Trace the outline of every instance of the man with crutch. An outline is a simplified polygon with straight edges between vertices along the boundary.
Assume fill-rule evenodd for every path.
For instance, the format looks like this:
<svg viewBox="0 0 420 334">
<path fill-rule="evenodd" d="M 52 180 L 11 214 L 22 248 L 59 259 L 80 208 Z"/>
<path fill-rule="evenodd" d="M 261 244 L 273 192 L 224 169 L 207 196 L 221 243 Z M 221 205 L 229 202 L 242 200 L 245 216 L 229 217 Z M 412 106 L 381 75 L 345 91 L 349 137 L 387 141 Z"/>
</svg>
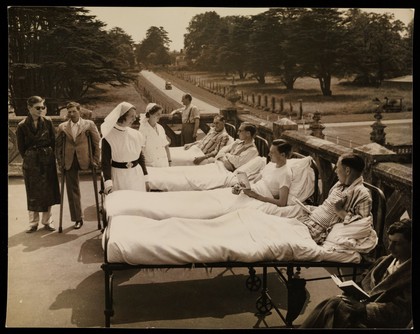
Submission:
<svg viewBox="0 0 420 334">
<path fill-rule="evenodd" d="M 81 200 L 79 180 L 79 170 L 85 170 L 91 167 L 93 172 L 98 165 L 100 158 L 100 150 L 99 145 L 100 137 L 98 129 L 93 121 L 84 119 L 80 117 L 81 111 L 81 107 L 79 103 L 75 102 L 70 102 L 66 105 L 69 120 L 60 124 L 57 131 L 56 148 L 56 156 L 58 161 L 58 165 L 62 166 L 63 178 L 66 184 L 68 201 L 70 210 L 71 219 L 74 223 L 74 229 L 80 229 L 83 225 L 83 216 L 81 204 Z M 94 176 L 94 182 L 95 200 L 97 196 L 96 176 Z M 61 216 L 60 218 L 60 233 L 61 231 Z M 60 215 L 63 212 L 61 208 Z"/>
</svg>

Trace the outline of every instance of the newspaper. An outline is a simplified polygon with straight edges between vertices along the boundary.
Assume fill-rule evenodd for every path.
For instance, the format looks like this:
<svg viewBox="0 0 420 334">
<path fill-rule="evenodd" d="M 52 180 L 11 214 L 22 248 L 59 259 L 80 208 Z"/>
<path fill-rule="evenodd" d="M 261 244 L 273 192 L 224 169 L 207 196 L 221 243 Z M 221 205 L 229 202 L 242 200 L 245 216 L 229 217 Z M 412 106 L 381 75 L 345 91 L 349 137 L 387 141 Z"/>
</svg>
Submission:
<svg viewBox="0 0 420 334">
<path fill-rule="evenodd" d="M 293 198 L 293 201 L 297 204 L 303 208 L 303 210 L 309 214 L 311 214 L 311 210 L 304 204 L 298 199 L 297 198 Z"/>
</svg>

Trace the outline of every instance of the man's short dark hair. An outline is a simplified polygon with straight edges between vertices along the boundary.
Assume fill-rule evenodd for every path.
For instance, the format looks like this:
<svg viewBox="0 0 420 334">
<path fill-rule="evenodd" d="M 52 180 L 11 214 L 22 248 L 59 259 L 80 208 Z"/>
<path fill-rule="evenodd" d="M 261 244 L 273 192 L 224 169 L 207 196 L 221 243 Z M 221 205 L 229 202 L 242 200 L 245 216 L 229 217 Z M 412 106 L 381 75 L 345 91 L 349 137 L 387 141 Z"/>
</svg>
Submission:
<svg viewBox="0 0 420 334">
<path fill-rule="evenodd" d="M 395 222 L 389 226 L 389 227 L 387 231 L 388 235 L 392 235 L 396 233 L 400 233 L 403 234 L 405 239 L 409 242 L 411 242 L 412 234 L 412 220 L 408 218 L 404 218 L 399 221 Z"/>
<path fill-rule="evenodd" d="M 272 145 L 276 146 L 277 149 L 279 153 L 285 153 L 286 157 L 289 157 L 292 150 L 292 145 L 286 141 L 282 139 L 275 139 L 274 141 L 273 139 Z"/>
<path fill-rule="evenodd" d="M 345 154 L 341 156 L 341 163 L 346 166 L 351 168 L 361 173 L 362 173 L 365 167 L 365 164 L 363 158 L 362 158 L 358 155 L 351 153 L 347 154 Z"/>
<path fill-rule="evenodd" d="M 78 110 L 80 111 L 81 109 L 81 107 L 79 103 L 72 101 L 68 103 L 67 102 L 66 109 L 68 109 L 74 107 Z"/>
<path fill-rule="evenodd" d="M 215 115 L 213 119 L 217 119 L 216 118 L 220 120 L 218 121 L 225 122 L 225 119 L 223 115 Z"/>
<path fill-rule="evenodd" d="M 184 95 L 185 99 L 186 98 L 191 102 L 192 101 L 192 97 L 191 94 L 187 93 L 185 94 Z"/>
<path fill-rule="evenodd" d="M 247 122 L 243 122 L 242 124 L 244 125 L 244 129 L 245 131 L 249 131 L 250 132 L 252 137 L 254 137 L 257 131 L 257 130 L 256 126 L 251 123 Z"/>
</svg>

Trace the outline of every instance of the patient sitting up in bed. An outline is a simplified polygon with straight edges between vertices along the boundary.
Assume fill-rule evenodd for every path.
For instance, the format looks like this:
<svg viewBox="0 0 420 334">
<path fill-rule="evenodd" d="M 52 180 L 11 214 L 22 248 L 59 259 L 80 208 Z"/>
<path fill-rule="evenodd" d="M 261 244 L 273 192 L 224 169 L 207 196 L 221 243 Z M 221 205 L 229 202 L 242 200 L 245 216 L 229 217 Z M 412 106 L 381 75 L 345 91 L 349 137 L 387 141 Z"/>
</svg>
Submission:
<svg viewBox="0 0 420 334">
<path fill-rule="evenodd" d="M 201 139 L 195 142 L 184 145 L 184 150 L 188 150 L 194 145 L 202 151 L 203 155 L 194 158 L 193 163 L 196 165 L 210 163 L 209 158 L 214 158 L 220 150 L 228 144 L 230 137 L 227 132 L 225 128 L 225 118 L 221 115 L 216 115 L 213 121 L 214 127 L 210 129 L 208 133 Z"/>
<path fill-rule="evenodd" d="M 269 156 L 272 163 L 267 164 L 258 178 L 253 181 L 257 184 L 250 189 L 243 189 L 244 194 L 252 198 L 254 198 L 260 201 L 274 204 L 282 207 L 287 205 L 289 192 L 292 182 L 293 174 L 287 163 L 287 159 L 290 157 L 292 146 L 284 140 L 280 139 L 277 139 L 272 142 L 269 153 Z M 263 183 L 270 192 L 269 196 L 265 196 L 258 192 L 259 187 L 258 182 Z M 237 189 L 238 185 L 234 185 L 233 188 Z"/>
<path fill-rule="evenodd" d="M 221 161 L 226 169 L 231 172 L 236 170 L 238 168 L 259 155 L 258 150 L 254 142 L 254 138 L 257 130 L 255 125 L 247 122 L 243 122 L 238 129 L 238 133 L 239 139 L 236 140 L 231 144 L 222 148 L 215 157 L 214 160 L 212 159 L 209 161 Z"/>
<path fill-rule="evenodd" d="M 372 200 L 369 190 L 363 184 L 363 179 L 362 174 L 366 164 L 360 156 L 353 154 L 345 154 L 339 157 L 336 167 L 336 173 L 338 177 L 338 182 L 332 187 L 326 200 L 319 207 L 308 207 L 312 210 L 310 214 L 304 212 L 303 215 L 297 217 L 297 219 L 307 226 L 313 239 L 319 244 L 323 243 L 332 227 L 338 223 L 349 224 L 361 218 L 371 216 Z"/>
</svg>

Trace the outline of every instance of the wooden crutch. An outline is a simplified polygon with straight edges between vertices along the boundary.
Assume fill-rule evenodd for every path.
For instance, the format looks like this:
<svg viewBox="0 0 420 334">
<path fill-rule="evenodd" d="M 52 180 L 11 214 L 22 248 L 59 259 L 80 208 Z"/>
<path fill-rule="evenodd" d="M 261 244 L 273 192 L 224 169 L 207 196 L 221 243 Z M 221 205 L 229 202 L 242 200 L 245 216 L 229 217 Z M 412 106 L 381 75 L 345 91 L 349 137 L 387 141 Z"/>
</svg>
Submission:
<svg viewBox="0 0 420 334">
<path fill-rule="evenodd" d="M 100 216 L 99 202 L 98 195 L 97 181 L 96 174 L 96 170 L 93 162 L 92 149 L 92 141 L 90 131 L 86 131 L 86 135 L 88 139 L 88 144 L 89 156 L 91 168 L 93 185 L 94 189 L 96 207 L 98 226 L 98 230 L 101 230 L 102 226 L 101 227 Z"/>
<path fill-rule="evenodd" d="M 64 132 L 62 134 L 62 151 L 61 170 L 61 189 L 60 187 L 61 193 L 60 211 L 59 224 L 59 233 L 62 233 L 62 226 L 64 198 L 65 180 L 65 172 L 66 174 L 65 167 L 65 144 L 66 136 Z"/>
</svg>

